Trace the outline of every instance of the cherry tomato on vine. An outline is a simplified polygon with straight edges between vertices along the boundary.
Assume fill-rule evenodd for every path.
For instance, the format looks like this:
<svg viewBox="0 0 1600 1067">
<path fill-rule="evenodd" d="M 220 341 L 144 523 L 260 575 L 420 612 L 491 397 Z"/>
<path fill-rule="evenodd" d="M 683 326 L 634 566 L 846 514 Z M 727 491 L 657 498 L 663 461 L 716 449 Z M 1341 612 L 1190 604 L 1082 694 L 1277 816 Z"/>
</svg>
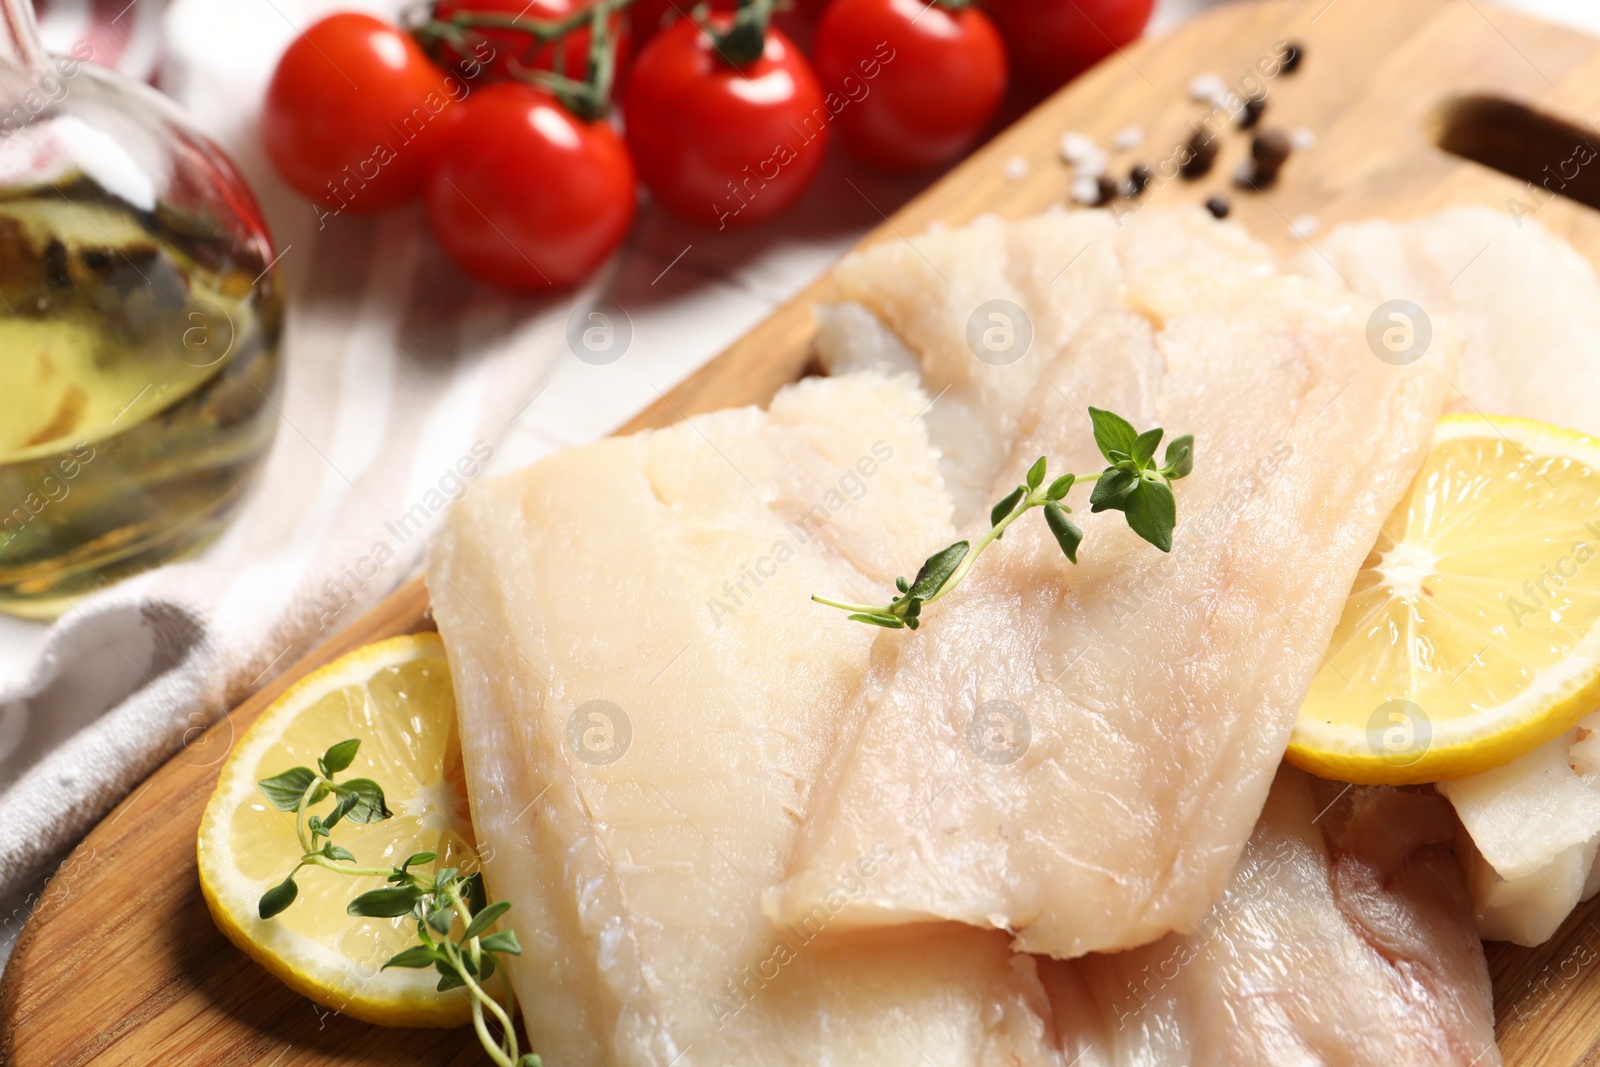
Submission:
<svg viewBox="0 0 1600 1067">
<path fill-rule="evenodd" d="M 600 265 L 624 239 L 636 211 L 635 171 L 621 139 L 607 122 L 579 120 L 547 92 L 521 82 L 505 82 L 475 91 L 452 121 L 427 188 L 427 206 L 433 233 L 453 260 L 473 277 L 507 288 L 531 291 L 574 284 Z"/>
<path fill-rule="evenodd" d="M 784 210 L 806 190 L 823 162 L 831 119 L 814 72 L 786 35 L 769 26 L 761 55 L 738 68 L 720 56 L 709 35 L 691 20 L 682 19 L 661 32 L 637 57 L 624 95 L 623 110 L 628 140 L 642 180 L 658 202 L 675 215 L 720 229 L 762 221 Z M 713 26 L 722 30 L 732 24 L 728 15 L 712 13 Z"/>
<path fill-rule="evenodd" d="M 281 58 L 267 90 L 263 116 L 263 135 L 267 154 L 282 177 L 295 190 L 334 209 L 359 213 L 387 209 L 419 194 L 444 115 L 457 107 L 464 87 L 438 68 L 408 34 L 389 24 L 364 14 L 340 13 L 316 22 L 294 40 Z"/>
<path fill-rule="evenodd" d="M 818 25 L 812 52 L 819 78 L 834 100 L 842 101 L 835 120 L 841 139 L 854 154 L 877 167 L 906 171 L 938 165 L 959 157 L 980 135 L 1001 102 L 1008 79 L 1005 47 L 991 20 L 975 7 L 967 4 L 956 9 L 919 0 L 833 0 Z"/>
<path fill-rule="evenodd" d="M 537 43 L 531 34 L 513 29 L 479 28 L 469 31 L 483 40 L 493 50 L 492 58 L 485 60 L 482 52 L 467 48 L 464 55 L 447 45 L 439 49 L 440 61 L 450 70 L 467 74 L 473 69 L 474 57 L 485 66 L 492 80 L 505 80 L 517 68 L 554 71 L 556 51 L 560 47 L 564 75 L 581 81 L 588 73 L 592 33 L 588 25 L 568 33 L 560 42 Z M 459 14 L 475 14 L 512 17 L 534 21 L 557 21 L 593 7 L 593 0 L 437 0 L 434 7 L 434 19 L 446 21 Z M 625 69 L 630 55 L 628 26 L 621 13 L 615 13 L 608 20 L 613 42 L 615 67 L 619 77 Z"/>
<path fill-rule="evenodd" d="M 1008 48 L 1014 73 L 1021 81 L 1040 92 L 1051 92 L 1109 54 L 1140 36 L 1150 16 L 1155 0 L 987 0 L 986 8 L 1000 30 Z"/>
</svg>

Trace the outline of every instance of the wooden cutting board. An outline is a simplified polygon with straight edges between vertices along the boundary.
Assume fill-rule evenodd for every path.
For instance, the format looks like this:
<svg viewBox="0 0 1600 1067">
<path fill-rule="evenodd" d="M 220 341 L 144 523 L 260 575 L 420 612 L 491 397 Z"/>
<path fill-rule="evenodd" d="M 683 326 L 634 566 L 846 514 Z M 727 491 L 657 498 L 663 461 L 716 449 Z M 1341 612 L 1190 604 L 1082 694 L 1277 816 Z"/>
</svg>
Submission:
<svg viewBox="0 0 1600 1067">
<path fill-rule="evenodd" d="M 1265 125 L 1314 131 L 1316 146 L 1296 154 L 1268 195 L 1234 194 L 1226 181 L 1248 144 L 1230 132 L 1214 172 L 1198 182 L 1169 182 L 1150 198 L 1169 202 L 1228 195 L 1236 216 L 1267 242 L 1288 250 L 1291 223 L 1311 215 L 1327 226 L 1373 216 L 1410 217 L 1453 203 L 1482 203 L 1507 211 L 1514 202 L 1600 263 L 1600 213 L 1561 197 L 1532 196 L 1526 182 L 1572 158 L 1576 144 L 1600 137 L 1584 116 L 1600 114 L 1600 41 L 1470 0 L 1275 0 L 1226 6 L 1164 39 L 1143 42 L 1115 56 L 1037 109 L 881 226 L 867 241 L 912 240 L 934 221 L 956 226 L 986 211 L 1016 218 L 1065 201 L 1070 178 L 1057 153 L 1060 133 L 1076 129 L 1105 144 L 1124 126 L 1142 126 L 1145 143 L 1114 158 L 1119 177 L 1133 161 L 1155 165 L 1170 155 L 1205 108 L 1186 97 L 1191 78 L 1209 71 L 1234 84 L 1285 39 L 1303 43 L 1306 59 L 1297 73 L 1272 79 Z M 201 736 L 125 800 L 79 845 L 33 909 L 0 988 L 0 1063 L 22 1067 L 122 1064 L 207 1065 L 460 1064 L 484 1062 L 470 1031 L 388 1031 L 330 1013 L 291 993 L 232 947 L 214 928 L 199 893 L 193 856 L 197 822 L 232 740 L 292 681 L 360 643 L 431 626 L 421 582 L 412 582 L 335 639 L 307 656 Z M 1558 937 L 1538 950 L 1489 945 L 1501 1042 L 1508 1064 L 1553 1067 L 1600 1062 L 1600 905 L 1599 901 L 1573 915 Z M 624 428 L 656 427 L 717 408 L 763 402 L 802 373 L 811 356 L 811 307 L 828 287 L 826 276 Z M 1600 165 L 1569 180 L 1567 194 L 1600 205 Z M 1512 177 L 1440 150 L 1441 146 L 1522 176 Z"/>
</svg>

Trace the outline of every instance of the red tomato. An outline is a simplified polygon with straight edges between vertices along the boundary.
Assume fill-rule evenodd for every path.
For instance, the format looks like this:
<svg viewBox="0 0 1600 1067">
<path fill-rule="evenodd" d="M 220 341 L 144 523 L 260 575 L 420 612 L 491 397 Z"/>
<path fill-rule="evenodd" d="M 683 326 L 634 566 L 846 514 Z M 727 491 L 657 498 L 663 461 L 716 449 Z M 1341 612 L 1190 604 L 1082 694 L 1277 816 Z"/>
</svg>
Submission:
<svg viewBox="0 0 1600 1067">
<path fill-rule="evenodd" d="M 427 208 L 433 232 L 452 259 L 466 272 L 489 283 L 517 290 L 539 290 L 576 283 L 601 264 L 624 239 L 635 213 L 635 174 L 624 144 L 608 123 L 578 120 L 549 94 L 525 83 L 505 82 L 475 91 L 454 119 L 427 186 Z"/>
<path fill-rule="evenodd" d="M 991 21 L 974 6 L 951 10 L 919 0 L 833 0 L 817 28 L 812 53 L 819 77 L 831 94 L 829 101 L 842 140 L 853 153 L 875 166 L 905 171 L 937 165 L 958 157 L 975 141 L 998 108 L 1006 88 L 1007 66 L 1004 44 Z"/>
<path fill-rule="evenodd" d="M 636 0 L 627 10 L 631 38 L 639 51 L 664 28 L 668 22 L 677 20 L 687 9 L 671 0 Z"/>
<path fill-rule="evenodd" d="M 666 29 L 638 55 L 625 93 L 624 114 L 628 142 L 644 183 L 665 209 L 686 219 L 719 228 L 756 223 L 784 210 L 808 188 L 823 160 L 831 119 L 812 68 L 781 31 L 768 28 L 762 55 L 742 68 L 733 67 L 717 54 L 709 37 L 691 20 L 683 19 Z M 725 27 L 726 16 L 712 15 Z"/>
<path fill-rule="evenodd" d="M 299 192 L 334 209 L 360 213 L 387 209 L 420 193 L 442 116 L 455 108 L 466 87 L 437 68 L 410 36 L 388 24 L 364 14 L 343 13 L 318 21 L 293 41 L 279 62 L 267 91 L 263 117 L 263 133 L 267 154 L 284 180 Z"/>
<path fill-rule="evenodd" d="M 988 0 L 986 8 L 1000 29 L 1009 50 L 1013 70 L 1024 83 L 1041 92 L 1051 92 L 1120 47 L 1138 38 L 1149 18 L 1155 0 Z"/>
<path fill-rule="evenodd" d="M 440 48 L 440 60 L 446 67 L 467 77 L 473 77 L 474 60 L 485 65 L 492 79 L 505 80 L 515 68 L 553 70 L 557 43 L 551 42 L 537 46 L 532 35 L 514 30 L 485 28 L 468 31 L 481 37 L 492 53 L 480 49 L 468 49 L 462 54 L 447 46 Z M 509 16 L 538 21 L 560 20 L 593 6 L 593 0 L 437 0 L 434 10 L 435 19 L 446 20 L 459 13 L 474 13 Z M 592 33 L 586 25 L 566 35 L 560 42 L 565 75 L 581 80 L 588 72 Z M 619 77 L 625 69 L 629 56 L 629 33 L 621 14 L 614 14 L 609 21 L 613 35 L 616 70 Z"/>
</svg>

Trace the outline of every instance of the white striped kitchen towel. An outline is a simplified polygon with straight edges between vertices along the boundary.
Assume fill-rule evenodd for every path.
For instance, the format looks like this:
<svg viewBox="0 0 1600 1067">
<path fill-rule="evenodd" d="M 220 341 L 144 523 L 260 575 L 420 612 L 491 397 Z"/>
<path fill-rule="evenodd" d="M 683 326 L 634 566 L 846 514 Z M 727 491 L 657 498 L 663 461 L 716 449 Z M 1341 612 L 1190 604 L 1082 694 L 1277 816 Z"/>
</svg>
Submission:
<svg viewBox="0 0 1600 1067">
<path fill-rule="evenodd" d="M 0 695 L 0 897 L 30 884 L 128 791 L 245 692 L 316 645 L 415 571 L 423 544 L 443 509 L 490 460 L 504 431 L 565 349 L 565 319 L 582 292 L 540 301 L 502 295 L 466 281 L 430 240 L 417 205 L 380 217 L 340 216 L 318 231 L 309 205 L 276 181 L 257 141 L 259 103 L 278 56 L 300 29 L 335 8 L 363 7 L 392 17 L 401 4 L 323 0 L 177 0 L 163 13 L 159 0 L 53 0 L 41 11 L 48 48 L 65 53 L 86 41 L 95 60 L 157 81 L 235 158 L 259 195 L 273 230 L 290 309 L 285 342 L 286 384 L 277 439 L 258 486 L 221 541 L 196 560 L 152 571 L 82 603 L 53 626 L 32 669 Z M 0 959 L 26 905 L 0 917 Z M 197 760 L 220 759 L 222 752 L 194 753 Z"/>
</svg>

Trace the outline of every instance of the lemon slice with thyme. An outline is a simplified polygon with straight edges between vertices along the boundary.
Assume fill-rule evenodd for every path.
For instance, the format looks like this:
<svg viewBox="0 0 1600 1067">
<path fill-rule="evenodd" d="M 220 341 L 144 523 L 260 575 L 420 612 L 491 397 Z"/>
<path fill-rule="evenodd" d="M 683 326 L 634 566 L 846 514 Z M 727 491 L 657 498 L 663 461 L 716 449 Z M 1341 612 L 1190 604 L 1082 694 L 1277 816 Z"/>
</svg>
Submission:
<svg viewBox="0 0 1600 1067">
<path fill-rule="evenodd" d="M 1462 777 L 1510 762 L 1564 732 L 1600 703 L 1600 440 L 1522 417 L 1448 416 L 1437 427 L 1429 455 L 1407 494 L 1388 519 L 1375 548 L 1359 573 L 1324 662 L 1300 711 L 1288 752 L 1289 762 L 1319 775 L 1358 783 L 1410 784 Z"/>
<path fill-rule="evenodd" d="M 216 923 L 235 945 L 296 991 L 342 1013 L 378 1024 L 453 1027 L 471 1022 L 471 1000 L 459 988 L 439 992 L 435 971 L 383 966 L 392 956 L 416 944 L 416 920 L 405 916 L 389 919 L 349 916 L 346 905 L 359 894 L 386 885 L 383 876 L 354 876 L 314 865 L 296 871 L 292 901 L 270 919 L 260 917 L 262 897 L 283 881 L 302 853 L 295 812 L 280 809 L 258 783 L 296 767 L 315 768 L 331 747 L 359 738 L 353 757 L 336 777 L 342 782 L 377 781 L 391 816 L 363 823 L 346 816 L 331 838 L 367 868 L 390 868 L 421 852 L 438 856 L 421 867 L 476 869 L 476 859 L 460 757 L 453 692 L 443 645 L 435 633 L 399 637 L 360 648 L 297 682 L 261 714 L 226 761 L 201 823 L 197 848 L 201 889 Z M 337 802 L 331 795 L 313 807 L 325 818 Z"/>
</svg>

